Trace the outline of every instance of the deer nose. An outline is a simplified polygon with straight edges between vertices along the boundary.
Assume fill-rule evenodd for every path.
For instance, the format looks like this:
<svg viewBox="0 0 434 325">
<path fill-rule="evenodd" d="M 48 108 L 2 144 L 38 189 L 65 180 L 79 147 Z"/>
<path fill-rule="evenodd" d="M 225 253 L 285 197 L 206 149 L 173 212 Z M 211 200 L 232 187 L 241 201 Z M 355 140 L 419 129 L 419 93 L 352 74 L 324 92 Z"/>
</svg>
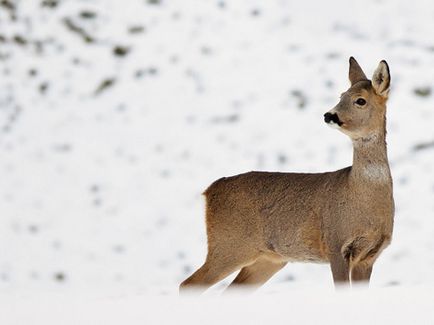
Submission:
<svg viewBox="0 0 434 325">
<path fill-rule="evenodd" d="M 336 113 L 332 113 L 328 112 L 324 114 L 324 121 L 327 123 L 334 123 L 340 126 L 343 124 L 340 120 L 337 114 Z"/>
</svg>

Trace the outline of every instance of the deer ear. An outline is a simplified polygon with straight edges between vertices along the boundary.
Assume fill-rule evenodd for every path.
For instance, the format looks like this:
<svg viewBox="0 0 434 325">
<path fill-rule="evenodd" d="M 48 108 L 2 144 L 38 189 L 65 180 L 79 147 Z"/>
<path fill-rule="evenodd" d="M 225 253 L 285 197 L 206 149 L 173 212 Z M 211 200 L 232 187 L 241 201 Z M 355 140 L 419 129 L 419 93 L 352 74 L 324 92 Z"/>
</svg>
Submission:
<svg viewBox="0 0 434 325">
<path fill-rule="evenodd" d="M 374 72 L 372 79 L 372 85 L 376 93 L 381 96 L 386 97 L 388 96 L 388 94 L 390 87 L 390 80 L 391 80 L 389 68 L 387 62 L 384 60 L 382 60 Z"/>
<path fill-rule="evenodd" d="M 351 85 L 353 85 L 357 82 L 363 80 L 367 80 L 367 78 L 363 71 L 357 62 L 354 58 L 355 57 L 350 57 L 349 62 L 349 79 L 351 83 Z"/>
</svg>

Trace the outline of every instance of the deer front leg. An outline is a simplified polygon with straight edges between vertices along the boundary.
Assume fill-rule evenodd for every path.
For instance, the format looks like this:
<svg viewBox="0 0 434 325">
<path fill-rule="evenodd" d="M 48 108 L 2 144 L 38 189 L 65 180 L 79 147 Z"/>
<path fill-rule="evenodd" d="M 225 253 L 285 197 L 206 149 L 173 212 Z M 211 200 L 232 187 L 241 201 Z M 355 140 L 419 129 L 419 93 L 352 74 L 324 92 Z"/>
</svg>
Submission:
<svg viewBox="0 0 434 325">
<path fill-rule="evenodd" d="M 357 283 L 366 282 L 368 285 L 372 271 L 372 265 L 361 263 L 356 265 L 351 269 L 351 280 L 353 284 Z"/>
<path fill-rule="evenodd" d="M 333 276 L 333 281 L 334 279 L 335 286 L 345 286 L 349 285 L 349 260 L 339 253 L 335 253 L 337 254 L 332 254 L 330 257 L 330 263 Z"/>
</svg>

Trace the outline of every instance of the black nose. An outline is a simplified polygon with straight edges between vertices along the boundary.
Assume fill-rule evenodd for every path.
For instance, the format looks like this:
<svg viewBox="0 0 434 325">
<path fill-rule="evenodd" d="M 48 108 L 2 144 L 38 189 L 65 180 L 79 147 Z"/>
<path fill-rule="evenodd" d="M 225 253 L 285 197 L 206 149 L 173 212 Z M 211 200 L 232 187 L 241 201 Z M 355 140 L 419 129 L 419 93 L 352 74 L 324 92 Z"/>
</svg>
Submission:
<svg viewBox="0 0 434 325">
<path fill-rule="evenodd" d="M 333 114 L 328 112 L 324 114 L 324 120 L 327 124 L 328 123 L 332 122 L 338 124 L 340 127 L 343 123 L 340 120 L 337 114 L 335 113 L 333 113 Z"/>
</svg>

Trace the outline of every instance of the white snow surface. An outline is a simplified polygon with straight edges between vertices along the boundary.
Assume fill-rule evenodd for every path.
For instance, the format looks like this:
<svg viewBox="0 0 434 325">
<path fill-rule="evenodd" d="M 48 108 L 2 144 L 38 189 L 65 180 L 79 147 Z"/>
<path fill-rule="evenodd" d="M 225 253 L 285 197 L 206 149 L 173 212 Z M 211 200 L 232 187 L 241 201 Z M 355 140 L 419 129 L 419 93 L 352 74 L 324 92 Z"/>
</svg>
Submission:
<svg viewBox="0 0 434 325">
<path fill-rule="evenodd" d="M 434 2 L 429 0 L 300 1 L 118 0 L 73 0 L 9 1 L 0 3 L 0 323 L 29 324 L 40 318 L 42 324 L 113 323 L 136 323 L 205 322 L 211 314 L 211 323 L 307 322 L 354 323 L 363 319 L 379 323 L 434 323 L 434 49 Z M 392 74 L 392 89 L 388 107 L 388 151 L 394 183 L 396 211 L 393 243 L 379 257 L 373 272 L 370 290 L 334 293 L 329 265 L 289 264 L 250 298 L 215 298 L 230 279 L 211 289 L 203 298 L 178 299 L 177 285 L 203 263 L 206 251 L 203 190 L 215 179 L 252 170 L 317 172 L 335 170 L 351 164 L 352 148 L 348 137 L 324 124 L 322 115 L 338 102 L 340 94 L 348 88 L 348 57 L 354 55 L 369 77 L 383 58 L 387 60 Z"/>
</svg>

